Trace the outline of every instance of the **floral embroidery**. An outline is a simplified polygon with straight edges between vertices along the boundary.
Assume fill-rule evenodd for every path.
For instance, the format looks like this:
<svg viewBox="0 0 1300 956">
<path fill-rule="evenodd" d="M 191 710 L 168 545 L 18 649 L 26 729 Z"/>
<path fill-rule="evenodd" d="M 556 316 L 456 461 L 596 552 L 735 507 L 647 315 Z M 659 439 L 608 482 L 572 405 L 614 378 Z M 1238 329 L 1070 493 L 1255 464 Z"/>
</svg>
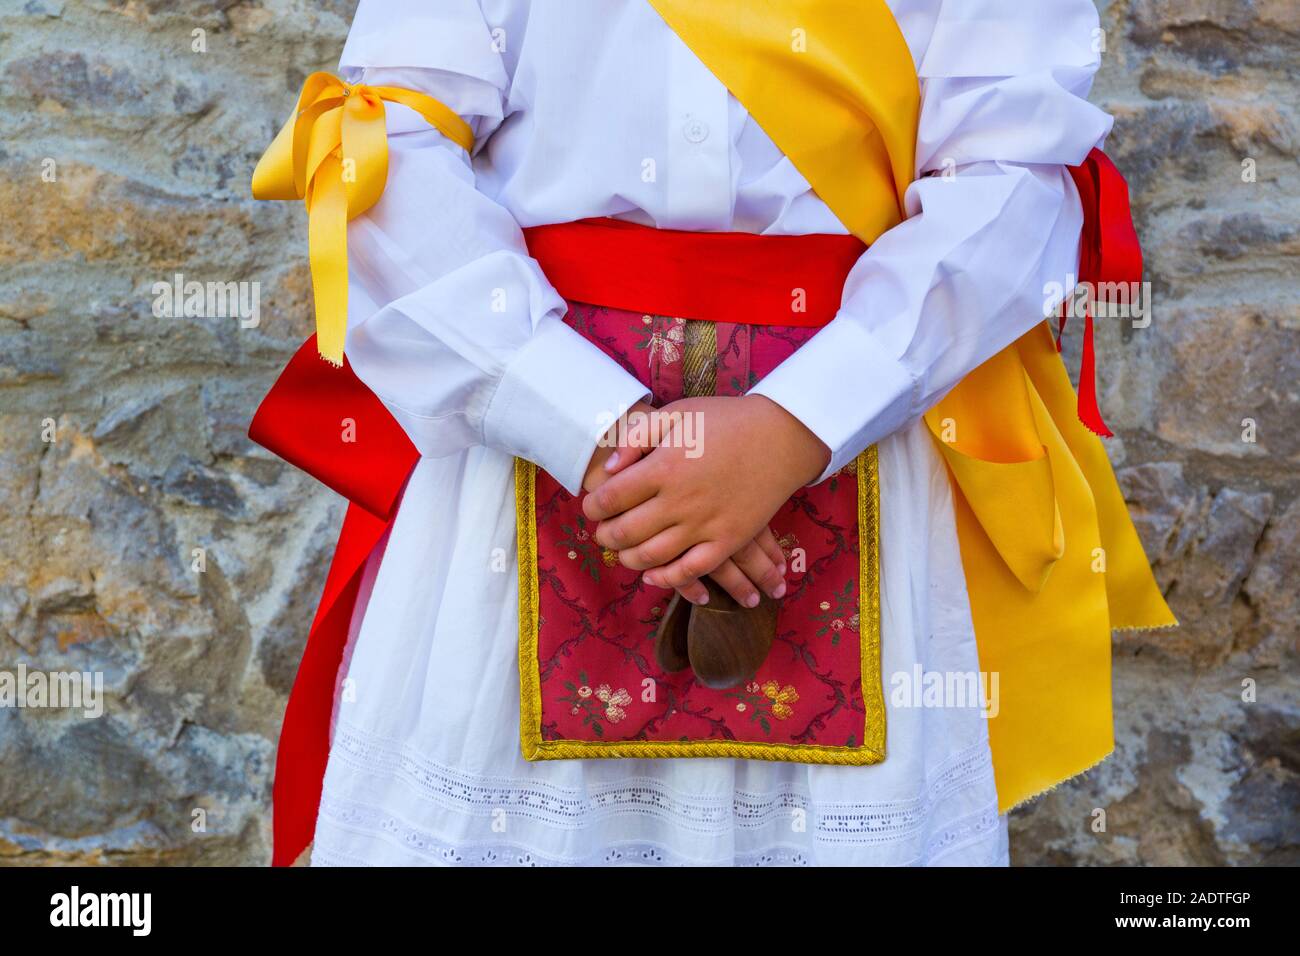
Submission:
<svg viewBox="0 0 1300 956">
<path fill-rule="evenodd" d="M 649 357 L 652 362 L 657 358 L 665 364 L 673 364 L 682 358 L 685 341 L 685 320 L 678 318 L 668 319 L 669 325 L 663 329 L 655 329 L 653 317 L 645 314 L 642 318 L 643 329 L 636 330 L 644 336 L 636 345 L 637 349 L 649 351 Z"/>
<path fill-rule="evenodd" d="M 822 624 L 816 632 L 816 636 L 832 635 L 832 646 L 838 645 L 843 630 L 848 627 L 856 632 L 858 624 L 857 602 L 853 595 L 854 582 L 849 580 L 841 591 L 834 593 L 834 603 L 823 600 L 819 605 L 822 614 L 814 615 L 812 619 Z"/>
<path fill-rule="evenodd" d="M 777 719 L 783 720 L 793 715 L 793 710 L 789 705 L 795 703 L 800 699 L 795 687 L 788 685 L 781 687 L 774 681 L 768 681 L 763 684 L 761 688 L 765 696 L 772 700 L 772 715 Z"/>
<path fill-rule="evenodd" d="M 605 717 L 612 723 L 618 723 L 626 714 L 625 708 L 632 703 L 632 699 L 625 687 L 613 692 L 608 684 L 603 684 L 596 690 L 596 697 L 606 705 Z"/>
<path fill-rule="evenodd" d="M 796 534 L 790 533 L 782 535 L 777 539 L 777 543 L 787 561 L 791 560 L 795 550 L 799 545 L 799 540 Z"/>
<path fill-rule="evenodd" d="M 561 702 L 570 705 L 570 714 L 574 716 L 583 715 L 583 726 L 589 726 L 596 737 L 604 737 L 605 730 L 602 720 L 612 724 L 618 723 L 627 716 L 626 708 L 632 703 L 632 697 L 624 687 L 614 691 L 609 684 L 603 683 L 593 690 L 589 683 L 585 672 L 580 672 L 579 679 L 584 683 L 577 685 L 567 680 L 563 684 L 570 694 L 560 697 Z"/>
<path fill-rule="evenodd" d="M 581 559 L 581 569 L 591 576 L 594 581 L 600 582 L 599 564 L 604 563 L 610 567 L 602 552 L 607 551 L 596 546 L 587 527 L 587 520 L 584 515 L 579 514 L 576 519 L 576 526 L 564 525 L 560 528 L 566 537 L 557 542 L 557 546 L 566 550 L 566 556 L 570 561 Z M 599 553 L 601 562 L 596 559 Z"/>
<path fill-rule="evenodd" d="M 799 701 L 797 689 L 791 685 L 781 686 L 778 682 L 770 680 L 763 683 L 751 682 L 745 686 L 744 691 L 732 691 L 726 695 L 737 700 L 735 710 L 739 713 L 749 713 L 751 723 L 757 723 L 766 735 L 771 733 L 770 719 L 785 720 L 793 716 L 794 711 L 791 705 Z"/>
</svg>

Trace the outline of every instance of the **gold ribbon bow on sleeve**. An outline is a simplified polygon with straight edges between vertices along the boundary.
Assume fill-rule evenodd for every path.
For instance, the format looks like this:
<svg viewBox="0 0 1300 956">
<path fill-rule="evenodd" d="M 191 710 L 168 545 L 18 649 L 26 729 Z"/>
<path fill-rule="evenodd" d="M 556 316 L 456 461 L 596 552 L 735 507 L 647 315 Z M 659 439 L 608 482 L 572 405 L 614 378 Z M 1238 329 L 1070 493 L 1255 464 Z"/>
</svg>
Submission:
<svg viewBox="0 0 1300 956">
<path fill-rule="evenodd" d="M 252 181 L 253 197 L 263 200 L 304 200 L 309 215 L 309 255 L 315 303 L 318 351 L 325 360 L 337 366 L 342 364 L 346 330 L 348 285 L 347 223 L 372 207 L 384 192 L 389 169 L 385 101 L 410 107 L 453 142 L 470 152 L 475 141 L 469 125 L 441 102 L 428 95 L 403 88 L 350 84 L 320 71 L 307 77 L 294 112 L 258 162 Z"/>
</svg>

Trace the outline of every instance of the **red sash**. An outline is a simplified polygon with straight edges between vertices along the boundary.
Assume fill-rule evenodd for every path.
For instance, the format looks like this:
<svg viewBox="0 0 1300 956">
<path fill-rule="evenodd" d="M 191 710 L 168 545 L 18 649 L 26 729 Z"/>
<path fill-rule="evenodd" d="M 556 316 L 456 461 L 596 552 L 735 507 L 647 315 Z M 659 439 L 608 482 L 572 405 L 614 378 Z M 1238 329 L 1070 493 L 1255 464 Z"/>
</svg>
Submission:
<svg viewBox="0 0 1300 956">
<path fill-rule="evenodd" d="M 346 363 L 339 369 L 320 359 L 313 335 L 295 354 L 257 410 L 249 430 L 250 438 L 318 479 L 350 501 L 319 607 L 310 628 L 303 656 L 285 712 L 278 751 L 273 791 L 274 823 L 273 866 L 290 866 L 312 840 L 329 748 L 329 733 L 336 681 L 366 560 L 392 524 L 399 495 L 419 455 L 399 424 Z"/>
<path fill-rule="evenodd" d="M 366 561 L 391 526 L 402 489 L 419 455 L 389 412 L 346 364 L 339 370 L 318 359 L 313 337 L 296 353 L 258 409 L 249 430 L 249 437 L 348 498 L 350 505 L 287 707 L 278 748 L 274 790 L 274 866 L 289 866 L 312 841 L 329 749 L 329 732 L 336 682 Z M 853 236 L 763 236 L 658 230 L 613 220 L 584 220 L 524 230 L 529 249 L 562 297 L 591 302 L 591 277 L 598 277 L 608 304 L 623 308 L 725 322 L 822 327 L 835 317 L 845 276 L 865 247 Z M 1141 275 L 1123 178 L 1105 156 L 1095 149 L 1083 166 L 1070 169 L 1080 187 L 1085 216 L 1080 281 L 1114 281 Z M 1085 368 L 1092 370 L 1090 334 L 1085 341 Z M 792 297 L 801 291 L 802 299 L 792 312 Z M 347 428 L 356 440 L 340 439 Z"/>
<path fill-rule="evenodd" d="M 567 300 L 690 319 L 706 319 L 721 323 L 821 328 L 834 318 L 840 306 L 845 277 L 867 247 L 853 235 L 762 236 L 738 233 L 706 233 L 656 229 L 614 219 L 590 219 L 569 223 L 528 228 L 524 232 L 530 255 L 537 259 L 554 288 Z"/>
</svg>

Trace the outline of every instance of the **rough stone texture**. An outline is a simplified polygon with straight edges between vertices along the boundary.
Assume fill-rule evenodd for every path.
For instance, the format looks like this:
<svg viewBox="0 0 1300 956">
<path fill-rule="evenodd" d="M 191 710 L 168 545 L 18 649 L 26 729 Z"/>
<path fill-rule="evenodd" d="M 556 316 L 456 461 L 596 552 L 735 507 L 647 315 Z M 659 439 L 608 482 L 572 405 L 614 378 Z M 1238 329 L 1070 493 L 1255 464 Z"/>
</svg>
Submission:
<svg viewBox="0 0 1300 956">
<path fill-rule="evenodd" d="M 1092 98 L 1117 117 L 1107 149 L 1130 180 L 1154 298 L 1154 319 L 1147 329 L 1102 321 L 1097 334 L 1103 405 L 1119 436 L 1110 447 L 1145 546 L 1181 625 L 1177 630 L 1117 633 L 1115 643 L 1116 754 L 1101 766 L 1012 814 L 1012 861 L 1021 864 L 1279 864 L 1300 862 L 1300 738 L 1298 714 L 1296 565 L 1300 554 L 1296 416 L 1300 320 L 1293 279 L 1298 242 L 1296 51 L 1300 48 L 1300 6 L 1283 0 L 1114 0 L 1101 6 L 1107 53 Z M 1243 182 L 1244 161 L 1253 160 L 1255 182 Z M 1247 418 L 1255 423 L 1254 441 L 1243 441 Z M 1105 832 L 1093 829 L 1103 809 Z"/>
<path fill-rule="evenodd" d="M 259 397 L 309 329 L 310 299 L 301 208 L 249 200 L 250 171 L 310 70 L 333 68 L 354 3 L 349 0 L 6 0 L 0 8 L 0 539 L 0 667 L 103 672 L 107 713 L 91 721 L 63 710 L 0 710 L 0 863 L 262 863 L 269 857 L 268 805 L 275 735 L 341 510 L 338 500 L 247 442 L 243 431 Z M 1116 756 L 1013 815 L 1013 859 L 1022 864 L 1297 862 L 1297 581 L 1300 546 L 1296 388 L 1299 326 L 1293 276 L 1297 245 L 1297 83 L 1300 7 L 1290 0 L 1102 0 L 1107 50 L 1094 98 L 1118 117 L 1109 149 L 1133 185 L 1156 303 L 1149 329 L 1103 321 L 1098 332 L 1104 408 L 1120 436 L 1109 446 L 1181 630 L 1116 635 Z M 243 330 L 236 319 L 156 318 L 151 287 L 179 272 L 202 281 L 261 283 L 261 325 Z M 206 52 L 193 52 L 193 30 L 205 30 Z M 1243 419 L 1255 421 L 1255 442 L 1243 441 Z M 1243 182 L 1243 161 L 1253 161 L 1257 181 Z"/>
</svg>

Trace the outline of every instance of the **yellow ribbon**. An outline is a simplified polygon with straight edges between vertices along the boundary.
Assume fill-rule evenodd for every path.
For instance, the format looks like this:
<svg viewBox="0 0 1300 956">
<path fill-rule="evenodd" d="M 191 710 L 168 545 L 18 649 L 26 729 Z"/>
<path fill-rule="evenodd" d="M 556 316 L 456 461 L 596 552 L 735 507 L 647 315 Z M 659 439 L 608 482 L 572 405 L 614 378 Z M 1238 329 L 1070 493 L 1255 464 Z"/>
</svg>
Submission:
<svg viewBox="0 0 1300 956">
<path fill-rule="evenodd" d="M 968 375 L 926 417 L 952 475 L 958 534 L 982 671 L 999 674 L 1001 700 L 988 728 L 1001 810 L 1005 810 L 1098 762 L 1113 748 L 1110 689 L 1110 628 L 1167 626 L 1175 622 L 1155 582 L 1101 442 L 1078 421 L 1076 397 L 1045 322 Z M 848 229 L 869 244 L 902 219 L 901 198 L 912 179 L 920 89 L 910 50 L 885 0 L 649 0 L 667 23 L 750 112 Z"/>
<path fill-rule="evenodd" d="M 410 107 L 453 142 L 470 152 L 475 141 L 469 125 L 441 102 L 425 94 L 401 88 L 347 83 L 320 71 L 307 77 L 293 113 L 257 164 L 252 181 L 253 197 L 263 200 L 304 200 L 309 215 L 309 256 L 314 294 L 318 351 L 324 359 L 337 366 L 342 364 L 347 321 L 348 274 L 347 223 L 372 207 L 384 192 L 388 171 L 388 150 L 385 101 Z"/>
</svg>

